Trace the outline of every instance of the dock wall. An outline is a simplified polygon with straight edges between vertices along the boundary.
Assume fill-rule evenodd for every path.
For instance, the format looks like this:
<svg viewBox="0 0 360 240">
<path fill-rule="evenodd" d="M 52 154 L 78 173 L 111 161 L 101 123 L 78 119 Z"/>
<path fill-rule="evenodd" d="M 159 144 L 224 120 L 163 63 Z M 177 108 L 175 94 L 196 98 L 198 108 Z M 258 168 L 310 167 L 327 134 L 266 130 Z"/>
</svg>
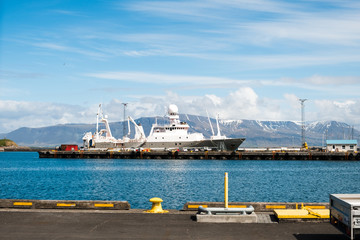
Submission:
<svg viewBox="0 0 360 240">
<path fill-rule="evenodd" d="M 352 152 L 313 152 L 309 151 L 295 152 L 238 152 L 231 152 L 223 151 L 219 152 L 215 151 L 195 152 L 167 151 L 154 151 L 150 152 L 136 151 L 54 151 L 39 151 L 39 158 L 72 158 L 76 159 L 80 158 L 89 159 L 178 159 L 199 160 L 203 160 L 207 159 L 212 160 L 323 160 L 346 161 L 360 161 L 360 153 Z"/>
<path fill-rule="evenodd" d="M 329 209 L 329 203 L 314 203 L 292 202 L 229 202 L 228 205 L 229 208 L 243 208 L 247 207 L 251 205 L 253 206 L 256 212 L 272 212 L 276 209 L 301 209 L 302 206 L 307 207 L 314 209 Z M 183 205 L 183 210 L 190 211 L 197 211 L 199 206 L 214 208 L 220 208 L 224 207 L 224 202 L 188 202 Z"/>
<path fill-rule="evenodd" d="M 65 209 L 72 210 L 70 209 L 87 210 L 128 210 L 131 208 L 129 201 L 100 201 L 96 200 L 92 201 L 66 200 L 40 200 L 18 199 L 0 199 L 0 208 L 29 209 Z M 313 203 L 291 202 L 229 202 L 228 207 L 231 208 L 244 208 L 252 205 L 256 212 L 272 212 L 276 209 L 301 209 L 302 206 L 314 209 L 329 209 L 329 203 Z M 187 211 L 197 211 L 199 206 L 208 207 L 224 207 L 224 202 L 205 202 L 186 202 L 184 205 L 182 210 Z"/>
<path fill-rule="evenodd" d="M 82 209 L 105 210 L 130 210 L 130 204 L 126 201 L 90 201 L 68 200 L 39 200 L 17 199 L 0 199 L 0 208 L 9 208 L 32 209 Z"/>
</svg>

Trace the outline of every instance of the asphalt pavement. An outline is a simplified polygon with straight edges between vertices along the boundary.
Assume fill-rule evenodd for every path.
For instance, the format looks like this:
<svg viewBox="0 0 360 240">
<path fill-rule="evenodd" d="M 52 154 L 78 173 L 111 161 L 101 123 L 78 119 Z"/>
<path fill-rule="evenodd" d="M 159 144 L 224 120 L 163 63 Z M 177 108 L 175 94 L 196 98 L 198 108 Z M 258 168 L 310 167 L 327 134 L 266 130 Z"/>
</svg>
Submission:
<svg viewBox="0 0 360 240">
<path fill-rule="evenodd" d="M 342 240 L 349 239 L 329 223 L 253 223 L 249 224 L 229 223 L 199 223 L 195 221 L 195 212 L 187 212 L 174 210 L 169 213 L 163 214 L 155 214 L 145 213 L 141 210 L 99 211 L 100 210 L 42 210 L 32 209 L 28 210 L 16 209 L 0 209 L 0 239 L 13 240 L 34 239 L 38 240 L 47 239 L 65 240 L 74 239 L 192 239 L 220 239 L 225 240 L 229 239 L 258 240 L 278 239 L 279 240 Z"/>
</svg>

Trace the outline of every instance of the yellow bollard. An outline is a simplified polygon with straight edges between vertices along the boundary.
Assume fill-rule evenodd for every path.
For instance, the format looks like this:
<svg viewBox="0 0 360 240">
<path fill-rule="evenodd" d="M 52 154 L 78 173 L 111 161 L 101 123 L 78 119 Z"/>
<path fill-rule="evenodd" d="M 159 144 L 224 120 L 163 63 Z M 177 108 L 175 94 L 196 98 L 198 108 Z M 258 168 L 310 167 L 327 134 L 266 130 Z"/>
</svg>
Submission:
<svg viewBox="0 0 360 240">
<path fill-rule="evenodd" d="M 225 206 L 223 207 L 228 208 L 228 174 L 229 173 L 225 172 L 224 185 L 224 202 Z"/>
<path fill-rule="evenodd" d="M 151 213 L 166 213 L 170 211 L 164 210 L 162 209 L 161 202 L 162 202 L 164 201 L 160 198 L 156 197 L 152 198 L 148 201 L 152 202 L 152 206 L 151 210 L 148 210 L 144 212 Z"/>
</svg>

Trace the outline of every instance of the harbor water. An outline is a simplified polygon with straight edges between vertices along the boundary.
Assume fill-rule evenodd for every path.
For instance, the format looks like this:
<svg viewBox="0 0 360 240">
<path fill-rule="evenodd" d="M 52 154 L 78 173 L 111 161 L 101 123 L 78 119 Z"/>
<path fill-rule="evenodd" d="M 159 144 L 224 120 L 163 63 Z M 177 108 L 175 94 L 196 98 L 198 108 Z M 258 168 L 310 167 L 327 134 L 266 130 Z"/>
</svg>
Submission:
<svg viewBox="0 0 360 240">
<path fill-rule="evenodd" d="M 0 199 L 35 199 L 58 200 L 111 200 L 128 201 L 132 208 L 148 209 L 151 205 L 148 200 L 153 197 L 159 197 L 164 200 L 163 207 L 169 209 L 181 209 L 187 201 L 207 201 L 222 202 L 224 194 L 224 173 L 228 171 L 229 179 L 229 202 L 329 202 L 329 194 L 336 193 L 359 193 L 360 169 L 360 161 L 277 161 L 213 160 L 150 160 L 116 159 L 40 159 L 37 152 L 0 152 Z"/>
</svg>

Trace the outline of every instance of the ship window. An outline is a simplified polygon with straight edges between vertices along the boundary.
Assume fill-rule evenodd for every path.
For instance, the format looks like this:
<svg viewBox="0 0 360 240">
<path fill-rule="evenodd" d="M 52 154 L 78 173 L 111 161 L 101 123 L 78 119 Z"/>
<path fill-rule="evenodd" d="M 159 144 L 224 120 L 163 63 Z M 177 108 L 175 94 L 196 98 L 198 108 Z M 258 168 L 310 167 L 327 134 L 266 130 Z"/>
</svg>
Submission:
<svg viewBox="0 0 360 240">
<path fill-rule="evenodd" d="M 345 149 L 345 145 L 342 145 L 342 149 Z"/>
<path fill-rule="evenodd" d="M 154 138 L 157 139 L 157 137 Z"/>
<path fill-rule="evenodd" d="M 181 143 L 178 144 L 181 145 Z"/>
<path fill-rule="evenodd" d="M 187 137 L 186 137 L 187 139 L 189 138 Z"/>
<path fill-rule="evenodd" d="M 350 149 L 354 149 L 354 146 L 352 145 L 350 145 Z"/>
<path fill-rule="evenodd" d="M 164 137 L 161 138 L 164 139 Z"/>
<path fill-rule="evenodd" d="M 174 144 L 177 145 L 177 143 Z"/>
<path fill-rule="evenodd" d="M 181 137 L 178 138 L 181 139 Z"/>
</svg>

